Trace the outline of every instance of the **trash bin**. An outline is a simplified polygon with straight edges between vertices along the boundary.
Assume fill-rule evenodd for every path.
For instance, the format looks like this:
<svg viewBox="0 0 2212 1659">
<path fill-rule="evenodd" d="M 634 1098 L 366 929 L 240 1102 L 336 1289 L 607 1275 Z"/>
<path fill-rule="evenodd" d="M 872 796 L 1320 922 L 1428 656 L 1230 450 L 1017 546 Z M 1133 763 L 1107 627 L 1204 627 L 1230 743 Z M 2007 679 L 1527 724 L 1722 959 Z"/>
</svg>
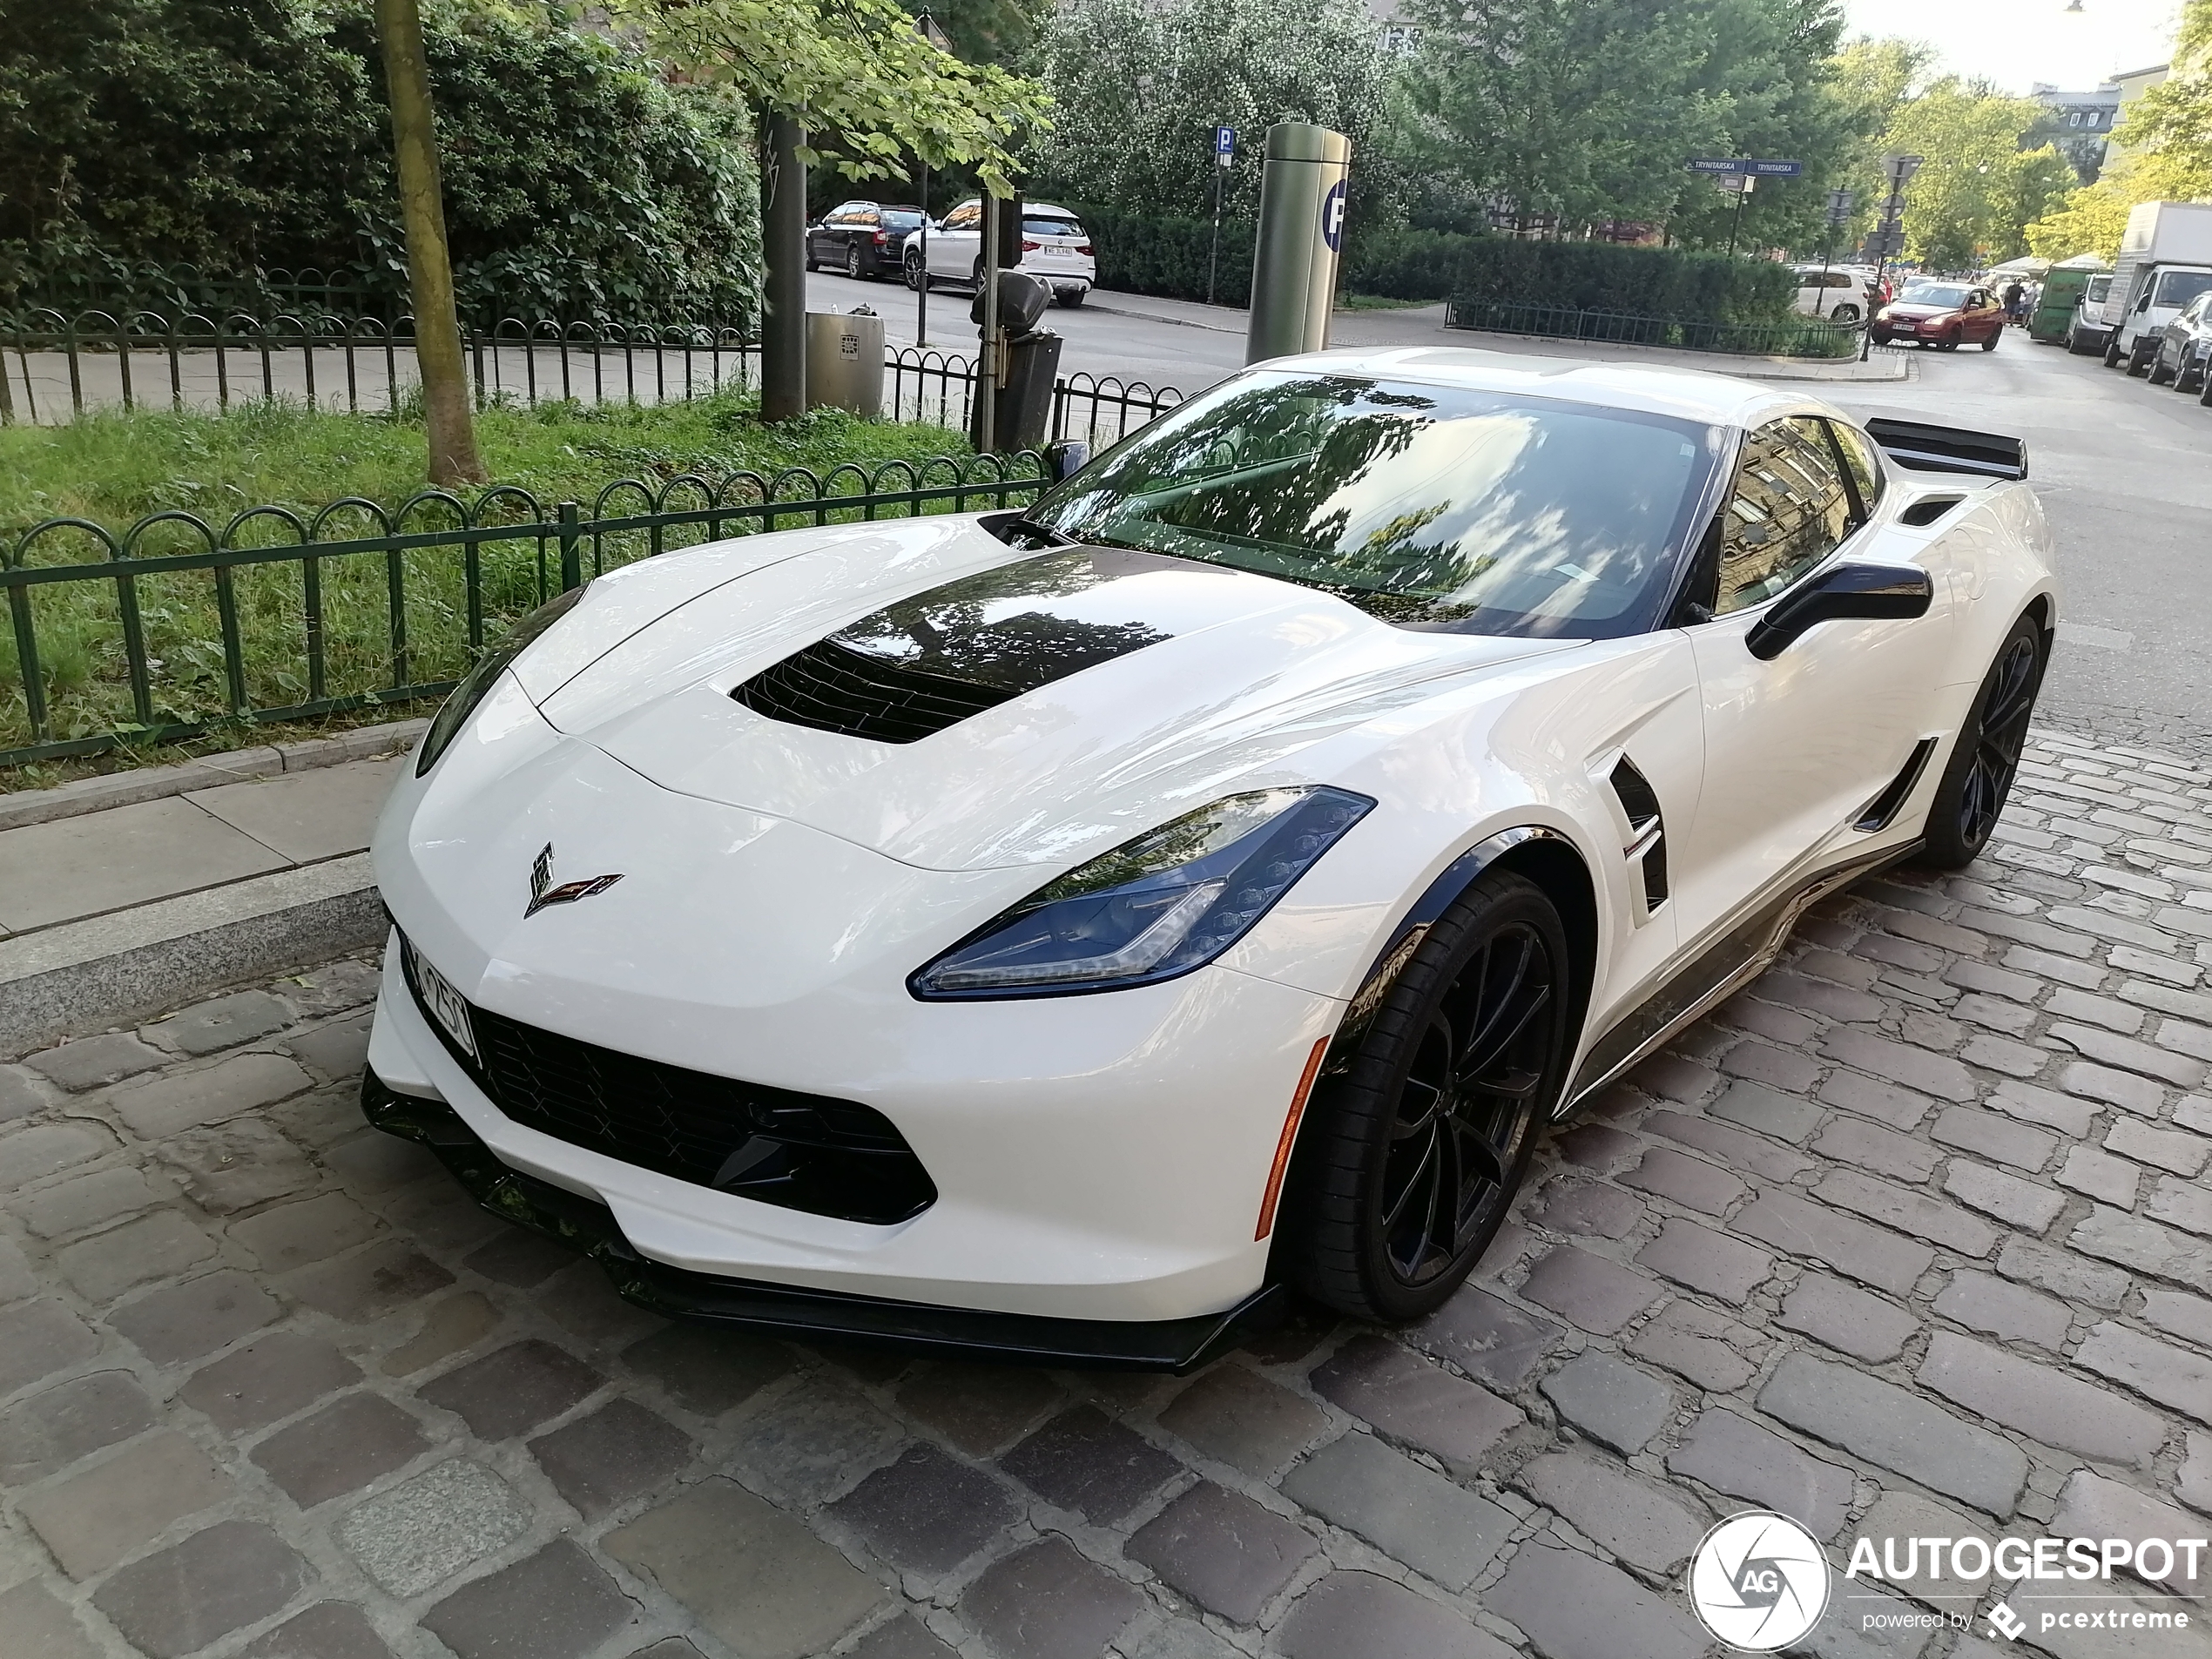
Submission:
<svg viewBox="0 0 2212 1659">
<path fill-rule="evenodd" d="M 808 408 L 827 406 L 842 408 L 863 418 L 878 419 L 882 412 L 884 369 L 885 324 L 882 318 L 864 307 L 850 314 L 808 313 L 806 320 L 806 402 Z"/>
<path fill-rule="evenodd" d="M 1002 272 L 1000 276 L 998 319 L 1004 341 L 1005 368 L 995 398 L 993 447 L 1001 453 L 1042 448 L 1049 431 L 1062 338 L 1034 327 L 1052 301 L 1050 286 L 1022 272 Z M 981 445 L 981 395 L 971 405 L 970 439 Z M 980 326 L 983 319 L 982 295 L 979 293 L 971 309 L 971 320 Z"/>
</svg>

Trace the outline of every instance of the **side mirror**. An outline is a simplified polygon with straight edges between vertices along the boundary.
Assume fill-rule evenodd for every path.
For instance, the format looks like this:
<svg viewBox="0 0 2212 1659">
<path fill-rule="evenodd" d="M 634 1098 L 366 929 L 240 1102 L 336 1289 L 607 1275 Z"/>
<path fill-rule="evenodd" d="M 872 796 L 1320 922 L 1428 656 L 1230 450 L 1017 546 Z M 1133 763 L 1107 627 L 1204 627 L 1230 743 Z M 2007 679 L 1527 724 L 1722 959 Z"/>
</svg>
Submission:
<svg viewBox="0 0 2212 1659">
<path fill-rule="evenodd" d="M 1069 478 L 1086 465 L 1089 458 L 1089 446 L 1081 441 L 1060 440 L 1046 444 L 1042 453 L 1048 477 L 1055 483 Z"/>
<path fill-rule="evenodd" d="M 1924 617 L 1932 604 L 1932 587 L 1928 573 L 1916 567 L 1844 563 L 1820 572 L 1780 601 L 1746 635 L 1746 646 L 1756 658 L 1770 660 L 1810 629 L 1824 621 L 1838 619 L 1908 619 Z"/>
</svg>

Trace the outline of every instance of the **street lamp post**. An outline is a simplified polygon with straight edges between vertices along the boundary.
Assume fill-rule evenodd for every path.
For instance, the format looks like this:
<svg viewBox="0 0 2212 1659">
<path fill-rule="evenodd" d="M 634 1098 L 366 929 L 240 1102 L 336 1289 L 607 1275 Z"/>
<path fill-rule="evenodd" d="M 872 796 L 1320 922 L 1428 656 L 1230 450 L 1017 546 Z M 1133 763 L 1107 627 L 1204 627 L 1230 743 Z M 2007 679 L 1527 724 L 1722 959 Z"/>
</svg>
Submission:
<svg viewBox="0 0 2212 1659">
<path fill-rule="evenodd" d="M 1890 186 L 1875 235 L 1878 247 L 1877 293 L 1886 285 L 1886 266 L 1893 252 L 1901 253 L 1905 188 L 1925 158 L 1918 155 L 1892 154 L 1885 158 L 1885 172 Z M 1862 344 L 1862 362 L 1871 356 L 1871 322 Z"/>
</svg>

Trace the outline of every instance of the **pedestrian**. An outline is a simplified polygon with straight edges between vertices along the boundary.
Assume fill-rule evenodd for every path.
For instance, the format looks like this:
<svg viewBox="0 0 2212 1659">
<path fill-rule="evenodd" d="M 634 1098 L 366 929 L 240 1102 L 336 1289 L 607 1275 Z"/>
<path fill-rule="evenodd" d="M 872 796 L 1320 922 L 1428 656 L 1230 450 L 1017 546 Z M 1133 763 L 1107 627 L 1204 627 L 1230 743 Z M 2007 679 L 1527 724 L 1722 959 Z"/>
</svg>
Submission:
<svg viewBox="0 0 2212 1659">
<path fill-rule="evenodd" d="M 2006 287 L 2004 292 L 2005 310 L 2009 321 L 2017 324 L 2024 320 L 2023 301 L 2026 291 L 2023 283 L 2014 279 Z"/>
</svg>

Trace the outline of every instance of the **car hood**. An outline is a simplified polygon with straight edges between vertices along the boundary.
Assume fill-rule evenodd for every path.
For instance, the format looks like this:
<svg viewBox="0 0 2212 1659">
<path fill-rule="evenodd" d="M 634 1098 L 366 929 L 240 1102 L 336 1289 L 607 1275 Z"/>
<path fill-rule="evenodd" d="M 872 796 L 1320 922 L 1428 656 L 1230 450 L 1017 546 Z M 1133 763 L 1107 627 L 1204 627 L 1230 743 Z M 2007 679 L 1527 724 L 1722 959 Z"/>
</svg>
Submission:
<svg viewBox="0 0 2212 1659">
<path fill-rule="evenodd" d="M 547 721 L 671 792 L 800 823 L 921 868 L 955 871 L 1059 860 L 1134 834 L 1234 790 L 1315 780 L 1344 763 L 1306 752 L 1507 663 L 1580 643 L 1417 631 L 1381 623 L 1337 597 L 1273 578 L 1160 556 L 1093 548 L 1018 550 L 963 516 L 754 537 L 681 556 L 653 578 L 676 602 L 611 644 L 590 618 L 611 614 L 604 600 L 565 646 L 558 628 L 516 664 L 516 677 Z"/>
<path fill-rule="evenodd" d="M 1885 307 L 1882 314 L 1886 320 L 1919 321 L 1955 314 L 1959 307 L 1906 302 L 1898 302 Z"/>
</svg>

